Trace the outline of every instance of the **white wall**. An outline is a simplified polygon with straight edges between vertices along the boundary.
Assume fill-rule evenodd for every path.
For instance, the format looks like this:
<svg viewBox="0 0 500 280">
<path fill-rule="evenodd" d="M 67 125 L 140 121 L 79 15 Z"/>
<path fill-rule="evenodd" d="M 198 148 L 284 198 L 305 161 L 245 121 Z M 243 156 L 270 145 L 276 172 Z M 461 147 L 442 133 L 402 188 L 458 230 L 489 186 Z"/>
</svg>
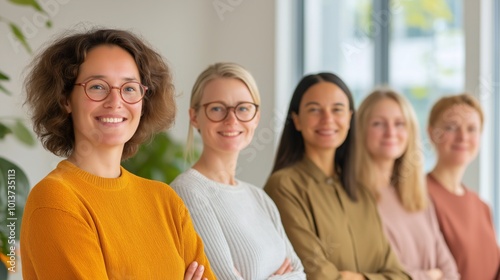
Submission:
<svg viewBox="0 0 500 280">
<path fill-rule="evenodd" d="M 222 61 L 230 61 L 242 64 L 253 74 L 259 86 L 262 97 L 262 109 L 261 122 L 251 145 L 242 153 L 237 176 L 241 179 L 262 186 L 270 171 L 274 157 L 273 134 L 274 129 L 269 122 L 273 115 L 275 88 L 275 2 L 267 0 L 244 1 L 240 0 L 224 0 L 206 1 L 184 0 L 155 1 L 151 0 L 135 1 L 114 1 L 90 0 L 86 1 L 64 0 L 38 0 L 49 12 L 54 26 L 49 29 L 41 27 L 40 14 L 28 8 L 15 6 L 0 0 L 0 14 L 15 22 L 22 27 L 29 37 L 28 42 L 35 51 L 65 30 L 85 24 L 89 26 L 97 25 L 107 27 L 128 29 L 143 36 L 167 59 L 174 72 L 175 84 L 180 95 L 178 99 L 178 112 L 175 126 L 171 131 L 176 139 L 185 140 L 187 133 L 188 122 L 187 113 L 191 87 L 198 74 L 211 63 Z M 23 97 L 22 90 L 22 73 L 32 57 L 10 39 L 10 31 L 4 24 L 0 24 L 0 69 L 10 75 L 11 81 L 4 85 L 16 95 L 8 97 L 0 93 L 0 117 L 13 116 L 27 118 L 26 108 L 22 107 Z M 6 157 L 18 164 L 25 170 L 32 185 L 42 179 L 61 160 L 43 149 L 39 144 L 34 148 L 28 148 L 9 137 L 6 141 L 0 142 L 0 156 Z M 216 10 L 214 3 L 226 6 L 227 10 Z M 12 279 L 21 279 L 21 275 L 17 272 Z"/>
<path fill-rule="evenodd" d="M 262 94 L 262 113 L 261 122 L 254 141 L 247 151 L 243 152 L 240 161 L 239 177 L 260 186 L 264 183 L 272 164 L 273 156 L 272 139 L 267 136 L 265 128 L 270 126 L 266 121 L 272 114 L 274 103 L 274 56 L 275 14 L 274 1 L 251 1 L 224 0 L 216 1 L 173 0 L 165 1 L 108 1 L 40 0 L 40 3 L 50 3 L 49 9 L 54 27 L 49 29 L 39 26 L 39 14 L 25 7 L 18 7 L 2 1 L 0 5 L 1 13 L 24 28 L 29 36 L 29 43 L 35 51 L 66 29 L 83 25 L 91 26 L 95 25 L 118 28 L 129 29 L 143 36 L 168 60 L 174 71 L 175 84 L 179 93 L 177 122 L 171 133 L 178 139 L 186 139 L 188 122 L 187 113 L 191 87 L 198 74 L 209 64 L 220 61 L 231 61 L 239 63 L 246 67 L 256 79 Z M 7 88 L 17 95 L 10 97 L 0 94 L 0 116 L 19 116 L 27 118 L 25 108 L 21 107 L 23 101 L 21 72 L 32 58 L 23 49 L 10 43 L 9 30 L 5 25 L 0 25 L 0 37 L 1 69 L 11 75 L 11 82 L 6 84 Z M 43 150 L 40 145 L 33 149 L 25 147 L 13 140 L 0 142 L 0 155 L 7 157 L 22 166 L 27 171 L 31 184 L 36 183 L 52 169 L 60 159 Z M 224 3 L 227 10 L 216 10 L 214 3 Z M 124 6 L 128 7 L 122 12 Z"/>
</svg>

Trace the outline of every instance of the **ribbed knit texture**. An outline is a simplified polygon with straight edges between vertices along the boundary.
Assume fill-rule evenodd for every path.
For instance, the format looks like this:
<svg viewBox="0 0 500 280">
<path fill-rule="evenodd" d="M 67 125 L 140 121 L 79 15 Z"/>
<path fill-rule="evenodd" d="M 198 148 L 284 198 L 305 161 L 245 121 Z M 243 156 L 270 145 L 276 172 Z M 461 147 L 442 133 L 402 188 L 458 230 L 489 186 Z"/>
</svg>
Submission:
<svg viewBox="0 0 500 280">
<path fill-rule="evenodd" d="M 401 203 L 394 187 L 389 187 L 380 190 L 380 198 L 377 204 L 382 223 L 393 250 L 406 270 L 414 280 L 424 280 L 431 279 L 426 272 L 431 269 L 440 269 L 443 273 L 443 280 L 456 280 L 460 279 L 455 262 L 440 231 L 436 215 L 432 203 L 423 211 L 408 212 Z"/>
<path fill-rule="evenodd" d="M 187 210 L 182 201 L 169 186 L 163 183 L 144 179 L 131 174 L 122 168 L 120 178 L 111 179 L 95 176 L 82 170 L 66 160 L 59 163 L 58 167 L 35 186 L 30 192 L 25 209 L 21 231 L 21 248 L 23 272 L 23 279 L 183 279 L 186 268 L 192 261 L 197 261 L 207 267 L 205 276 L 211 279 L 215 279 L 203 250 L 202 242 L 195 232 Z"/>
<path fill-rule="evenodd" d="M 222 184 L 209 179 L 194 169 L 190 169 L 177 177 L 171 185 L 184 200 L 191 213 L 196 230 L 202 238 L 205 245 L 205 249 L 213 270 L 218 279 L 228 280 L 233 279 L 257 280 L 266 279 L 306 279 L 302 265 L 285 234 L 277 208 L 267 195 L 260 189 L 250 184 L 238 180 L 236 186 Z M 271 276 L 284 263 L 285 257 L 291 260 L 294 271 L 284 275 Z"/>
<path fill-rule="evenodd" d="M 496 239 L 492 221 L 491 212 L 489 208 L 476 194 L 465 188 L 465 194 L 460 196 L 454 194 L 450 192 L 429 174 L 427 177 L 427 181 L 429 193 L 434 203 L 441 231 L 456 262 L 462 280 L 500 280 L 500 251 Z"/>
</svg>

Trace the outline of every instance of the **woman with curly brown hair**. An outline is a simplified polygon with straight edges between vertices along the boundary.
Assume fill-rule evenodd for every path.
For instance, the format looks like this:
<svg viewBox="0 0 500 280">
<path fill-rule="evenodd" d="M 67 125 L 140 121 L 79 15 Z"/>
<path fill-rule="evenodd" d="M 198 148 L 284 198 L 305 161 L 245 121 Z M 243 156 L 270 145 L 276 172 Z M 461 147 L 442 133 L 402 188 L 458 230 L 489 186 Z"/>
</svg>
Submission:
<svg viewBox="0 0 500 280">
<path fill-rule="evenodd" d="M 127 31 L 98 29 L 61 37 L 45 49 L 34 61 L 26 81 L 27 103 L 31 109 L 34 129 L 46 149 L 59 156 L 66 157 L 58 166 L 32 189 L 26 204 L 21 231 L 23 275 L 25 279 L 191 279 L 214 278 L 205 255 L 202 242 L 194 229 L 188 212 L 182 201 L 168 185 L 134 176 L 120 166 L 120 161 L 135 154 L 139 145 L 154 134 L 171 126 L 175 115 L 174 89 L 170 70 L 160 55 L 136 36 Z"/>
</svg>

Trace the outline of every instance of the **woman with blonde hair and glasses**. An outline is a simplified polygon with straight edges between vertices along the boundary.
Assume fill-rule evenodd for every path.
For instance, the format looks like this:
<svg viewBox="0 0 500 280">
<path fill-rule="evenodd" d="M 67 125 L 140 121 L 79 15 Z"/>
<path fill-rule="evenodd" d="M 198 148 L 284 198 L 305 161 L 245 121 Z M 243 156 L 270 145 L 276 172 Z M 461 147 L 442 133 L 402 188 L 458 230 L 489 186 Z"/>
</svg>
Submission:
<svg viewBox="0 0 500 280">
<path fill-rule="evenodd" d="M 428 189 L 435 206 L 440 228 L 454 258 L 463 280 L 473 280 L 477 279 L 494 280 L 500 279 L 500 253 L 492 220 L 490 208 L 473 192 L 463 185 L 462 181 L 464 173 L 467 167 L 477 156 L 484 119 L 483 112 L 479 103 L 474 97 L 468 94 L 458 94 L 444 97 L 438 100 L 432 108 L 428 122 L 428 132 L 437 154 L 437 161 L 435 166 L 427 176 Z"/>
<path fill-rule="evenodd" d="M 25 208 L 21 230 L 21 248 L 24 279 L 182 279 L 186 280 L 206 278 L 215 279 L 205 256 L 202 241 L 195 231 L 187 209 L 176 193 L 166 184 L 137 177 L 120 166 L 121 161 L 134 155 L 139 145 L 154 134 L 171 126 L 175 116 L 174 90 L 170 69 L 161 56 L 137 36 L 127 31 L 110 29 L 97 29 L 89 31 L 65 35 L 48 46 L 34 61 L 26 81 L 27 103 L 31 110 L 35 131 L 46 149 L 57 155 L 67 157 L 31 190 Z"/>
<path fill-rule="evenodd" d="M 418 123 L 413 108 L 403 96 L 388 88 L 381 88 L 374 91 L 365 98 L 358 109 L 356 123 L 356 176 L 358 184 L 370 190 L 376 199 L 378 209 L 384 229 L 394 251 L 410 276 L 415 280 L 436 279 L 459 279 L 455 262 L 441 234 L 434 209 L 428 198 L 424 181 L 423 165 Z"/>
<path fill-rule="evenodd" d="M 260 104 L 260 97 L 255 81 L 249 72 L 239 65 L 232 63 L 217 63 L 210 66 L 199 75 L 193 87 L 189 112 L 190 119 L 189 146 L 193 143 L 193 127 L 200 133 L 203 144 L 203 150 L 199 159 L 191 168 L 176 178 L 171 185 L 184 200 L 190 211 L 197 231 L 203 239 L 208 257 L 216 275 L 220 279 L 305 279 L 302 265 L 284 231 L 277 208 L 263 190 L 251 184 L 235 179 L 237 158 L 239 154 L 251 141 L 260 118 L 259 108 Z"/>
</svg>

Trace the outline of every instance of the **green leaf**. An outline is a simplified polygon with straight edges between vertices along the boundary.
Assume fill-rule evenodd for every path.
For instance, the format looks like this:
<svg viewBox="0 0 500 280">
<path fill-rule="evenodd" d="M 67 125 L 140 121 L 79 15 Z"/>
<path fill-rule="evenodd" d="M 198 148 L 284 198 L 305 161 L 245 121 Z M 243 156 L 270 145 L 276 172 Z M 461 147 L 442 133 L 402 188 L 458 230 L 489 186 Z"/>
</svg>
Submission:
<svg viewBox="0 0 500 280">
<path fill-rule="evenodd" d="M 10 28 L 13 33 L 15 36 L 21 43 L 29 53 L 32 53 L 32 51 L 24 35 L 18 26 L 13 23 L 9 23 Z"/>
<path fill-rule="evenodd" d="M 0 253 L 2 253 L 5 255 L 7 255 L 9 251 L 8 238 L 4 232 L 0 231 Z M 2 264 L 1 260 L 0 262 L 0 266 Z M 5 278 L 1 278 L 0 276 L 0 279 L 7 279 Z"/>
<path fill-rule="evenodd" d="M 0 72 L 0 80 L 4 80 L 6 81 L 10 80 L 9 76 L 1 71 Z"/>
<path fill-rule="evenodd" d="M 0 197 L 0 223 L 3 225 L 7 224 L 9 218 L 16 222 L 15 240 L 19 240 L 20 235 L 20 231 L 24 209 L 30 188 L 29 182 L 26 175 L 22 169 L 12 162 L 4 158 L 0 157 L 0 193 L 2 194 Z M 4 238 L 10 235 L 10 232 L 6 226 L 2 226 L 0 230 L 3 234 L 0 237 Z M 8 196 L 12 194 L 16 195 L 14 200 Z M 9 207 L 9 202 L 14 202 L 14 207 Z M 1 243 L 5 242 L 3 239 Z"/>
<path fill-rule="evenodd" d="M 6 280 L 8 276 L 8 273 L 7 268 L 6 268 L 4 263 L 2 262 L 0 262 L 0 280 Z"/>
<path fill-rule="evenodd" d="M 35 144 L 35 140 L 32 135 L 29 129 L 24 125 L 22 121 L 18 120 L 17 120 L 14 125 L 10 127 L 15 137 L 23 143 L 29 146 L 34 146 Z"/>
<path fill-rule="evenodd" d="M 44 12 L 40 5 L 34 0 L 7 0 L 10 2 L 17 5 L 31 6 L 32 7 L 36 10 L 42 12 Z"/>
<path fill-rule="evenodd" d="M 6 138 L 5 137 L 5 136 L 13 132 L 12 131 L 12 130 L 8 127 L 2 123 L 0 123 L 0 139 Z"/>
</svg>

